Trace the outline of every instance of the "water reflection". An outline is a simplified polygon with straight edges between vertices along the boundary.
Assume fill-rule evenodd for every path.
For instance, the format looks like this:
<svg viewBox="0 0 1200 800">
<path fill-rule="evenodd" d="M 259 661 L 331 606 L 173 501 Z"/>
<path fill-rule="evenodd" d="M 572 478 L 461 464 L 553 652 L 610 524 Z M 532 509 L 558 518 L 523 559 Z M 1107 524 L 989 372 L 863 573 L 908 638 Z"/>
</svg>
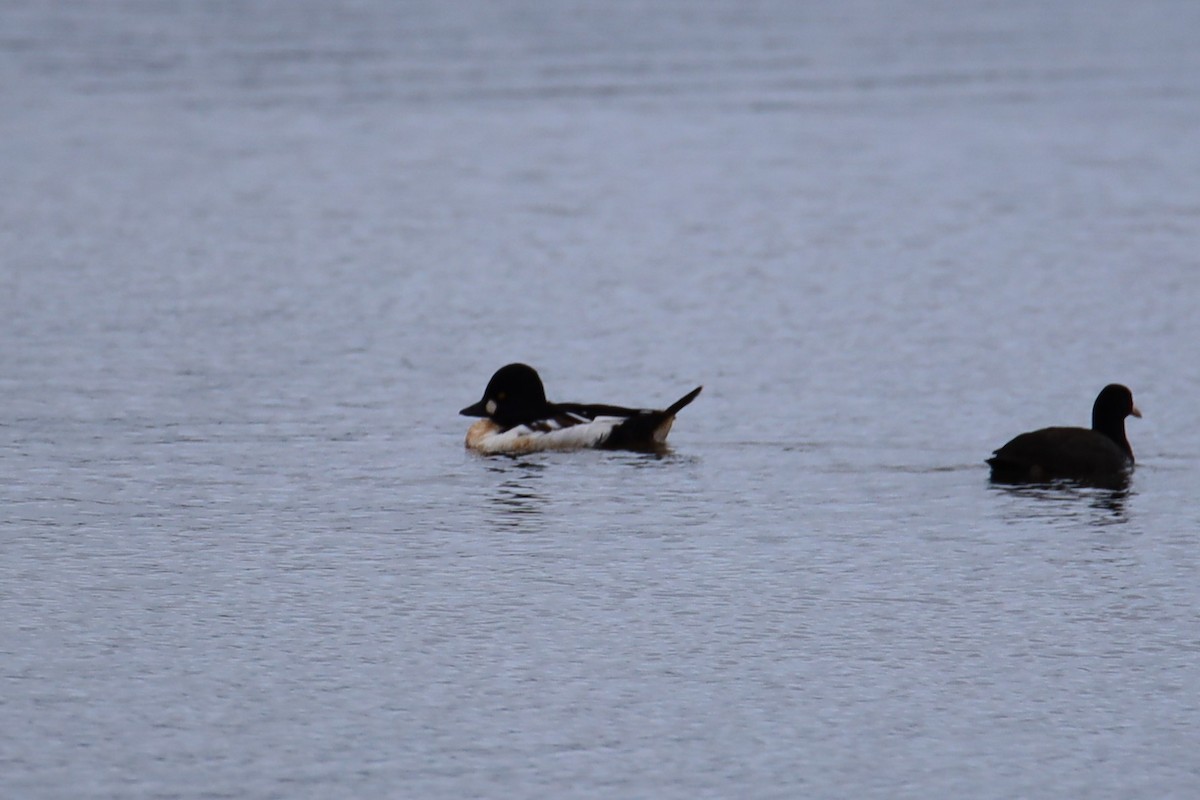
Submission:
<svg viewBox="0 0 1200 800">
<path fill-rule="evenodd" d="M 545 468 L 545 464 L 519 459 L 505 459 L 487 467 L 489 472 L 500 474 L 503 478 L 494 488 L 488 504 L 497 527 L 511 529 L 529 529 L 544 513 L 547 497 L 537 489 Z"/>
<path fill-rule="evenodd" d="M 1128 470 L 1105 474 L 1099 474 L 1082 478 L 1061 478 L 1046 480 L 1039 480 L 998 476 L 994 472 L 990 479 L 991 483 L 999 485 L 1052 487 L 1059 486 L 1072 486 L 1080 488 L 1087 488 L 1104 489 L 1116 491 L 1129 489 L 1131 474 Z"/>
<path fill-rule="evenodd" d="M 1006 495 L 1018 501 L 1008 509 L 1008 515 L 1018 519 L 1076 519 L 1087 517 L 1091 523 L 1099 525 L 1122 524 L 1129 521 L 1127 502 L 1132 493 L 1127 480 L 1116 486 L 1101 486 L 1071 481 L 1060 481 L 1045 483 L 1007 483 L 991 481 L 992 491 Z"/>
<path fill-rule="evenodd" d="M 698 459 L 696 456 L 678 456 L 673 449 L 664 446 L 656 449 L 612 451 L 608 458 L 635 469 L 642 469 L 655 468 L 661 466 L 662 462 L 675 463 L 697 463 Z"/>
</svg>

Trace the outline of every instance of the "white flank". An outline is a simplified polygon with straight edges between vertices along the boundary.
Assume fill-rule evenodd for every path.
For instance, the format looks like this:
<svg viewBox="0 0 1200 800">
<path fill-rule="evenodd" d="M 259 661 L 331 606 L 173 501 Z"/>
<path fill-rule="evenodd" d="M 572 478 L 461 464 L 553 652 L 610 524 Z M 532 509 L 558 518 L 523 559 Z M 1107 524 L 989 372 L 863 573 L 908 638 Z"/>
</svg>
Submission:
<svg viewBox="0 0 1200 800">
<path fill-rule="evenodd" d="M 495 423 L 488 420 L 482 420 L 472 425 L 468 432 L 466 446 L 470 449 L 483 454 L 518 454 L 542 451 L 557 451 L 583 449 L 595 447 L 604 442 L 615 427 L 625 420 L 620 417 L 599 417 L 593 421 L 548 431 L 536 431 L 524 425 L 517 426 L 501 433 Z"/>
</svg>

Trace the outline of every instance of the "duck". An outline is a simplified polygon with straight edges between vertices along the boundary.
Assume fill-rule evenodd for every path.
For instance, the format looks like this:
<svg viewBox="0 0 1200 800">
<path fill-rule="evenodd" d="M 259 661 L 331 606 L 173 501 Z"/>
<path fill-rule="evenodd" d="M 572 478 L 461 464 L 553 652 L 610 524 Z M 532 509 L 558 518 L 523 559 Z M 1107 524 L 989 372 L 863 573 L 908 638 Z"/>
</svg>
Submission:
<svg viewBox="0 0 1200 800">
<path fill-rule="evenodd" d="M 1134 454 L 1125 433 L 1125 420 L 1129 415 L 1140 419 L 1142 415 L 1134 403 L 1131 389 L 1116 383 L 1103 387 L 1093 405 L 1091 428 L 1071 427 L 1050 427 L 1020 434 L 999 448 L 987 462 L 991 467 L 991 479 L 996 482 L 1009 483 L 1044 482 L 1062 479 L 1086 482 L 1120 481 L 1128 476 L 1134 465 Z"/>
<path fill-rule="evenodd" d="M 698 386 L 663 410 L 630 408 L 599 404 L 553 403 L 547 401 L 542 380 L 534 368 L 524 363 L 512 363 L 502 367 L 494 373 L 479 401 L 461 410 L 460 415 L 482 418 L 470 426 L 465 439 L 466 449 L 483 454 L 521 454 L 540 451 L 557 451 L 595 449 L 662 451 L 677 413 L 697 397 L 704 387 Z"/>
</svg>

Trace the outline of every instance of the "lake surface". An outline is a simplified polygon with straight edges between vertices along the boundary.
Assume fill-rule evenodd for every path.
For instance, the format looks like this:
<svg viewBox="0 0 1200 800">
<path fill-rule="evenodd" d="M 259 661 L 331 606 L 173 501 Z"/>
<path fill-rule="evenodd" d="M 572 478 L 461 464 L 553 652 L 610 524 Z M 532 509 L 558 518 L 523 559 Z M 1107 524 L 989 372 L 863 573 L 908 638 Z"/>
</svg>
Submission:
<svg viewBox="0 0 1200 800">
<path fill-rule="evenodd" d="M 1190 0 L 1151 2 L 512 2 L 51 3 L 9 0 L 0 15 L 0 795 L 16 798 L 528 797 L 1185 798 L 1200 796 L 1200 425 L 1200 146 L 1200 6 Z M 482 459 L 463 451 L 464 417 L 496 367 L 521 359 L 540 369 L 552 400 L 664 406 L 699 383 L 706 389 L 678 418 L 667 457 L 597 452 Z M 1128 425 L 1139 466 L 1127 490 L 991 486 L 983 459 L 1015 433 L 1050 424 L 1087 425 L 1094 395 L 1111 380 L 1129 384 L 1145 417 Z"/>
</svg>

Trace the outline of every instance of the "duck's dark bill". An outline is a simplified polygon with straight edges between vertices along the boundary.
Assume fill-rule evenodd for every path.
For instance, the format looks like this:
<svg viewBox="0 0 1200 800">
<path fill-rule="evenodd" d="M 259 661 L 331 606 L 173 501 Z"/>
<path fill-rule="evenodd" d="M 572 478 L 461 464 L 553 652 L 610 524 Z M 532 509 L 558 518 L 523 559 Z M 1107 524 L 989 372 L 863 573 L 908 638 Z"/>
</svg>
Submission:
<svg viewBox="0 0 1200 800">
<path fill-rule="evenodd" d="M 463 409 L 459 413 L 462 415 L 472 417 L 487 417 L 488 413 L 485 407 L 485 400 L 480 400 L 479 402 Z"/>
</svg>

